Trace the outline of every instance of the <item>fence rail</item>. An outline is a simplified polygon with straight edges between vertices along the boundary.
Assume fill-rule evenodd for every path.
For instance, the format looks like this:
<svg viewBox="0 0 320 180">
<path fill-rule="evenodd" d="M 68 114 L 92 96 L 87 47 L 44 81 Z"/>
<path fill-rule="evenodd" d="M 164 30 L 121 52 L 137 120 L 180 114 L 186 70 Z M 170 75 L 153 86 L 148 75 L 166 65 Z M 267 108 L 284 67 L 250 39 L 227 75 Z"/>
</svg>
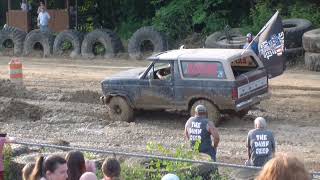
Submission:
<svg viewBox="0 0 320 180">
<path fill-rule="evenodd" d="M 158 159 L 171 161 L 175 161 L 193 163 L 199 163 L 203 164 L 221 166 L 223 167 L 238 168 L 244 169 L 259 170 L 261 169 L 261 167 L 249 166 L 234 164 L 220 162 L 206 161 L 195 160 L 189 159 L 177 158 L 166 156 L 162 156 L 150 154 L 145 154 L 133 153 L 125 152 L 110 150 L 105 150 L 90 148 L 81 147 L 69 146 L 63 146 L 44 143 L 39 143 L 31 142 L 29 139 L 28 142 L 24 141 L 17 141 L 13 144 L 18 144 L 28 146 L 44 147 L 51 148 L 70 150 L 75 150 L 89 152 L 105 154 L 120 155 L 134 157 L 152 159 Z M 311 174 L 313 178 L 320 179 L 320 172 L 312 172 L 309 174 Z"/>
</svg>

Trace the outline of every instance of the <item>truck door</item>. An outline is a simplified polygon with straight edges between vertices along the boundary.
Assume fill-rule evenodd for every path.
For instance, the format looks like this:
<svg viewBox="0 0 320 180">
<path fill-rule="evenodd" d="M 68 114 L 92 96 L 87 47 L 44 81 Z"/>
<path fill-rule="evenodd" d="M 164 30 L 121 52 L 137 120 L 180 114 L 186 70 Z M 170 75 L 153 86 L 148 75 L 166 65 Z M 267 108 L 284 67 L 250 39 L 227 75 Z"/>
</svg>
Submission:
<svg viewBox="0 0 320 180">
<path fill-rule="evenodd" d="M 157 61 L 151 65 L 151 67 L 144 77 L 143 77 L 141 89 L 141 95 L 140 99 L 136 101 L 138 107 L 143 106 L 144 109 L 153 108 L 151 109 L 158 108 L 164 108 L 168 109 L 172 106 L 173 107 L 175 103 L 174 98 L 174 90 L 173 86 L 174 78 L 174 73 L 173 62 L 169 61 L 163 61 L 159 62 Z"/>
</svg>

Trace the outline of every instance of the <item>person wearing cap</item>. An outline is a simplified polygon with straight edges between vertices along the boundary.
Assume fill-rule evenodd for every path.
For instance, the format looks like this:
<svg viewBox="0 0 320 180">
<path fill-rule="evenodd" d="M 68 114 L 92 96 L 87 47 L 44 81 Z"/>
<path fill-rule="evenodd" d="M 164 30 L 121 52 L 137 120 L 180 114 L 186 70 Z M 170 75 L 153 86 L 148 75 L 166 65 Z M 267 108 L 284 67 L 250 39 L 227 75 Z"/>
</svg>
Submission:
<svg viewBox="0 0 320 180">
<path fill-rule="evenodd" d="M 158 70 L 158 72 L 156 74 L 158 78 L 158 79 L 163 80 L 170 80 L 171 78 L 171 67 L 169 63 L 168 66 L 162 69 Z"/>
<path fill-rule="evenodd" d="M 247 49 L 250 43 L 251 43 L 250 48 L 258 55 L 259 53 L 258 48 L 258 44 L 255 40 L 254 42 L 253 39 L 254 37 L 252 33 L 248 33 L 246 36 L 247 41 L 243 47 L 243 49 Z"/>
<path fill-rule="evenodd" d="M 249 166 L 262 166 L 269 160 L 270 160 L 275 152 L 275 142 L 273 133 L 269 130 L 266 129 L 267 125 L 266 120 L 262 117 L 258 117 L 254 120 L 254 124 L 255 128 L 249 131 L 247 138 L 247 142 L 246 144 L 248 152 L 248 159 L 245 164 Z"/>
<path fill-rule="evenodd" d="M 185 125 L 185 134 L 186 138 L 190 141 L 192 149 L 198 140 L 199 142 L 200 140 L 199 152 L 204 153 L 210 155 L 213 161 L 216 161 L 216 153 L 218 145 L 220 140 L 218 131 L 216 127 L 215 128 L 214 123 L 207 118 L 207 110 L 205 106 L 203 105 L 198 105 L 195 109 L 195 116 L 189 118 Z M 213 142 L 212 144 L 212 140 L 213 138 Z"/>
</svg>

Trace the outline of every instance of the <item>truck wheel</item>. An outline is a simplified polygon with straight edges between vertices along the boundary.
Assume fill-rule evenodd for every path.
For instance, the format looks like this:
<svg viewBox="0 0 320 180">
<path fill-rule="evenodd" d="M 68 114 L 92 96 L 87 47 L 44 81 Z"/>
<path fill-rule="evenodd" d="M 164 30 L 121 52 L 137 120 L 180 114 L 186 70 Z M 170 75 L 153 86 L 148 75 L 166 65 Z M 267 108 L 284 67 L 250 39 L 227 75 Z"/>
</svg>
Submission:
<svg viewBox="0 0 320 180">
<path fill-rule="evenodd" d="M 132 122 L 133 120 L 134 114 L 133 110 L 124 98 L 119 96 L 114 96 L 116 97 L 112 97 L 108 105 L 109 109 L 109 114 L 111 119 L 117 121 L 121 121 Z"/>
<path fill-rule="evenodd" d="M 242 49 L 246 42 L 246 37 L 242 35 L 241 31 L 237 28 L 232 28 L 229 33 L 232 38 L 232 40 L 228 41 L 225 32 L 222 31 L 218 31 L 212 34 L 206 38 L 205 45 L 206 48 L 218 48 L 237 49 Z"/>
<path fill-rule="evenodd" d="M 214 122 L 215 126 L 218 126 L 221 120 L 221 115 L 219 110 L 214 104 L 207 100 L 203 100 L 203 99 L 201 100 L 197 100 L 192 106 L 190 110 L 191 117 L 192 115 L 193 117 L 195 113 L 195 109 L 197 105 L 204 105 L 207 109 L 208 115 L 208 119 Z"/>
<path fill-rule="evenodd" d="M 320 71 L 320 53 L 314 53 L 306 52 L 305 55 L 305 65 L 308 70 L 313 71 Z"/>
<path fill-rule="evenodd" d="M 30 31 L 27 35 L 24 42 L 24 55 L 27 56 L 31 54 L 34 49 L 33 49 L 35 44 L 38 42 L 42 45 L 43 49 L 43 53 L 44 57 L 50 56 L 52 53 L 53 44 L 54 40 L 54 35 L 50 32 L 41 32 L 40 30 L 36 29 L 37 30 Z"/>
<path fill-rule="evenodd" d="M 63 53 L 63 43 L 66 42 L 70 42 L 72 45 L 72 50 L 69 56 L 72 58 L 79 57 L 81 53 L 80 54 L 81 49 L 81 45 L 83 37 L 81 33 L 77 31 L 73 30 L 66 30 L 64 31 L 59 33 L 57 37 L 55 39 L 53 47 L 53 51 L 54 55 L 61 56 Z"/>
</svg>

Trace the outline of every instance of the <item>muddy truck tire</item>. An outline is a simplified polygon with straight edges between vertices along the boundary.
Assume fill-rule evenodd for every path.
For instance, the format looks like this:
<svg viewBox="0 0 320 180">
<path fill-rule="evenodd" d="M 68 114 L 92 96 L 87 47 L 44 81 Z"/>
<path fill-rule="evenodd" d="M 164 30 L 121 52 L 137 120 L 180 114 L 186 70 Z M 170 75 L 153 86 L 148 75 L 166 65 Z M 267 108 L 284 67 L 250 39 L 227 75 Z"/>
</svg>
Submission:
<svg viewBox="0 0 320 180">
<path fill-rule="evenodd" d="M 285 46 L 287 49 L 294 48 L 302 47 L 302 37 L 304 33 L 312 29 L 312 24 L 309 20 L 303 19 L 285 19 L 282 21 L 284 30 Z"/>
<path fill-rule="evenodd" d="M 75 58 L 80 56 L 81 54 L 81 44 L 83 39 L 83 35 L 79 32 L 74 30 L 66 30 L 64 31 L 59 33 L 57 37 L 55 39 L 53 47 L 53 54 L 59 56 L 61 56 L 63 53 L 63 43 L 68 42 L 69 42 L 72 44 L 72 48 L 73 48 L 69 56 L 72 58 Z"/>
<path fill-rule="evenodd" d="M 204 105 L 206 107 L 208 115 L 208 119 L 213 122 L 214 122 L 215 126 L 218 126 L 220 124 L 221 120 L 221 114 L 218 108 L 211 102 L 207 100 L 202 99 L 194 102 L 190 110 L 190 115 L 193 116 L 195 115 L 195 109 L 197 105 Z"/>
<path fill-rule="evenodd" d="M 141 48 L 141 45 L 142 47 L 144 41 L 149 41 L 152 43 L 153 49 L 153 54 L 160 52 L 165 51 L 168 49 L 168 43 L 167 39 L 165 35 L 157 31 L 154 27 L 150 26 L 146 26 L 148 27 L 143 27 L 139 29 L 133 34 L 129 40 L 128 47 L 128 52 L 131 59 L 139 60 L 144 58 L 144 53 Z"/>
<path fill-rule="evenodd" d="M 132 122 L 134 119 L 134 113 L 133 109 L 124 98 L 119 96 L 114 96 L 116 97 L 112 97 L 108 105 L 109 113 L 110 118 L 115 121 L 121 121 Z"/>
<path fill-rule="evenodd" d="M 108 29 L 97 29 L 85 35 L 81 48 L 81 53 L 84 58 L 88 58 L 91 59 L 95 57 L 93 50 L 95 43 L 100 43 L 104 46 L 105 50 L 105 52 L 103 55 L 104 58 L 112 58 L 114 57 L 120 52 L 124 49 L 121 41 L 118 35 L 112 31 Z"/>
<path fill-rule="evenodd" d="M 206 48 L 217 48 L 236 49 L 242 49 L 244 45 L 246 42 L 246 37 L 241 33 L 239 28 L 234 28 L 230 30 L 229 33 L 232 39 L 229 41 L 227 40 L 227 36 L 225 32 L 223 31 L 218 31 L 212 34 L 206 38 L 205 45 Z"/>
<path fill-rule="evenodd" d="M 302 57 L 304 54 L 304 49 L 301 47 L 297 47 L 299 48 L 295 48 L 285 49 L 285 50 L 284 54 L 286 58 L 286 62 L 290 64 L 295 62 L 297 59 L 297 57 Z"/>
<path fill-rule="evenodd" d="M 302 36 L 303 47 L 305 50 L 306 51 L 316 53 L 320 53 L 320 28 L 318 29 L 312 30 L 304 33 L 303 38 Z"/>
<path fill-rule="evenodd" d="M 54 35 L 50 32 L 42 32 L 38 29 L 36 30 L 34 30 L 28 33 L 25 39 L 24 46 L 24 54 L 25 56 L 29 56 L 33 51 L 34 50 L 34 46 L 36 43 L 40 43 L 42 45 L 43 49 L 43 56 L 46 57 L 50 56 L 52 53 L 54 39 Z"/>
<path fill-rule="evenodd" d="M 10 40 L 12 41 L 14 46 L 13 51 L 15 56 L 19 56 L 22 55 L 23 51 L 23 44 L 27 33 L 17 28 L 8 26 L 0 30 L 0 53 L 1 55 L 1 50 L 5 48 L 4 46 L 4 42 L 8 40 Z"/>
<path fill-rule="evenodd" d="M 320 71 L 320 53 L 316 53 L 306 52 L 305 55 L 305 65 L 308 70 L 313 71 Z"/>
</svg>

